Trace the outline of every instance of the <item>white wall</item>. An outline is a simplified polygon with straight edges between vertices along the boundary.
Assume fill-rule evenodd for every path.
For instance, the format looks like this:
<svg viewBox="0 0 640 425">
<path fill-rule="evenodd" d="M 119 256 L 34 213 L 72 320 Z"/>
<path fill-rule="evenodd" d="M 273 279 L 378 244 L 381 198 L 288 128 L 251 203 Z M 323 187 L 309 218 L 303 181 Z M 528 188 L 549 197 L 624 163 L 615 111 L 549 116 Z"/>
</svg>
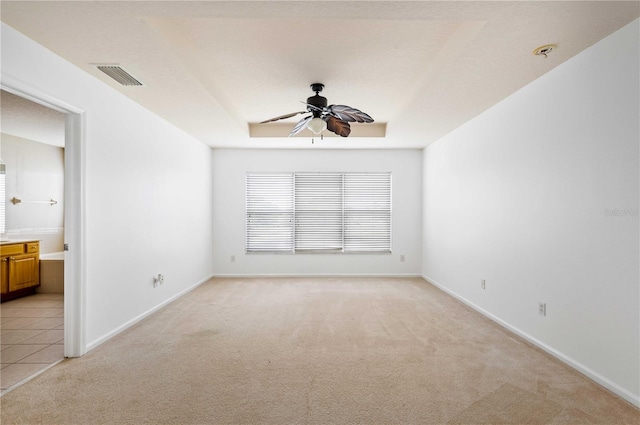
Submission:
<svg viewBox="0 0 640 425">
<path fill-rule="evenodd" d="M 630 401 L 639 404 L 640 385 L 639 232 L 638 206 L 639 196 L 639 26 L 637 20 L 563 64 L 424 150 L 424 173 L 423 276 L 548 349 Z M 538 301 L 547 303 L 547 317 L 538 316 Z M 480 279 L 486 279 L 486 290 L 481 290 Z"/>
<path fill-rule="evenodd" d="M 89 349 L 137 318 L 211 275 L 211 192 L 212 188 L 210 149 L 159 117 L 2 23 L 2 77 L 25 85 L 84 111 L 84 146 L 86 254 L 86 339 Z M 165 274 L 165 285 L 153 289 L 152 278 L 159 273 Z"/>
<path fill-rule="evenodd" d="M 2 133 L 0 137 L 0 151 L 6 166 L 6 199 L 0 201 L 5 202 L 6 214 L 6 236 L 11 239 L 40 239 L 40 253 L 58 252 L 63 250 L 64 212 L 64 149 Z M 25 202 L 13 205 L 10 201 L 14 197 L 26 201 L 32 200 L 39 201 L 56 200 L 58 204 L 34 203 Z"/>
<path fill-rule="evenodd" d="M 421 150 L 242 150 L 214 149 L 212 154 L 213 164 L 213 231 L 214 249 L 213 262 L 215 275 L 419 275 L 421 264 Z M 245 220 L 245 174 L 251 171 L 392 171 L 392 254 L 374 254 L 370 255 L 348 254 L 244 254 Z M 405 255 L 405 262 L 400 261 L 400 255 Z M 231 256 L 235 256 L 236 262 L 230 262 Z"/>
</svg>

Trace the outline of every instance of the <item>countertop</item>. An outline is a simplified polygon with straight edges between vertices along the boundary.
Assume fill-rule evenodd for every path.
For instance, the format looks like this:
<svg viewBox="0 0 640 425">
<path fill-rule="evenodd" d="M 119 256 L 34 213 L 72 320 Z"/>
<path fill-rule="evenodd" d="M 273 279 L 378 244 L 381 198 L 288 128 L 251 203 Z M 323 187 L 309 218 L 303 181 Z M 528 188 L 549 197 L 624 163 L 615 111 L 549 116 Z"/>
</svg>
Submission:
<svg viewBox="0 0 640 425">
<path fill-rule="evenodd" d="M 36 239 L 12 239 L 14 240 L 4 241 L 0 241 L 0 246 L 6 245 L 19 243 L 23 243 L 40 242 L 40 240 Z"/>
</svg>

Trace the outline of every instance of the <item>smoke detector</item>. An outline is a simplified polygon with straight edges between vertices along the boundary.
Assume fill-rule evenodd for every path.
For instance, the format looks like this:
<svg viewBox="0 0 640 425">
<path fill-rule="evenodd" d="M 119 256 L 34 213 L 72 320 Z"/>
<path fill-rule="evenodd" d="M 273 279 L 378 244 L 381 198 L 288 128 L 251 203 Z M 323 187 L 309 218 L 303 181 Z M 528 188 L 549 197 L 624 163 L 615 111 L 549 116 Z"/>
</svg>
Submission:
<svg viewBox="0 0 640 425">
<path fill-rule="evenodd" d="M 543 56 L 546 58 L 551 52 L 557 48 L 557 45 L 553 44 L 548 44 L 539 47 L 533 50 L 533 54 L 536 55 Z"/>
</svg>

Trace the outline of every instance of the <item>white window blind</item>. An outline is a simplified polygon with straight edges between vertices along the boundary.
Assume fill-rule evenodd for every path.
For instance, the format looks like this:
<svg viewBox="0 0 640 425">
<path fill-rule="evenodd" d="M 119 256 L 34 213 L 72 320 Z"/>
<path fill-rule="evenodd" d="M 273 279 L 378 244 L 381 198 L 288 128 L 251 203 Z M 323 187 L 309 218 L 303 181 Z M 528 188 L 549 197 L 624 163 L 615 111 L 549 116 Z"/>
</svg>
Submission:
<svg viewBox="0 0 640 425">
<path fill-rule="evenodd" d="M 391 252 L 391 173 L 318 173 L 300 172 L 296 173 L 248 173 L 246 179 L 246 249 L 248 253 L 257 252 L 323 253 L 336 252 L 340 253 L 359 252 Z"/>
<path fill-rule="evenodd" d="M 295 251 L 342 251 L 343 243 L 343 175 L 338 173 L 295 173 Z"/>
<path fill-rule="evenodd" d="M 293 242 L 294 238 L 293 229 L 294 212 L 293 185 L 293 173 L 251 173 L 246 176 L 246 252 L 293 252 Z"/>
<path fill-rule="evenodd" d="M 360 252 L 389 252 L 391 245 L 391 173 L 362 174 L 358 173 L 344 174 L 344 250 Z"/>
</svg>

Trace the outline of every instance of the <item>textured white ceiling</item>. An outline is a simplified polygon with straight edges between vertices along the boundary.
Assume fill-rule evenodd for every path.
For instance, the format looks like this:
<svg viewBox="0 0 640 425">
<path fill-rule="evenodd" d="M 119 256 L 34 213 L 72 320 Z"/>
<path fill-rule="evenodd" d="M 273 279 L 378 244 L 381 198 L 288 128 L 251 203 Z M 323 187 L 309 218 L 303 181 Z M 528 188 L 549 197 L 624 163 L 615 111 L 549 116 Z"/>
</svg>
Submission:
<svg viewBox="0 0 640 425">
<path fill-rule="evenodd" d="M 323 95 L 332 103 L 346 104 L 370 113 L 378 125 L 365 130 L 366 124 L 356 124 L 351 138 L 328 138 L 312 147 L 378 148 L 419 148 L 429 144 L 640 15 L 640 2 L 523 1 L 519 2 L 403 1 L 302 1 L 20 2 L 3 1 L 1 20 L 213 147 L 311 147 L 309 131 L 293 139 L 285 138 L 299 116 L 280 123 L 256 124 L 271 117 L 305 109 L 301 102 L 311 95 L 309 84 L 320 81 L 326 85 Z M 139 88 L 121 87 L 90 65 L 96 63 L 118 63 L 146 85 Z M 558 49 L 546 59 L 532 55 L 532 49 L 546 43 L 557 43 Z"/>
<path fill-rule="evenodd" d="M 2 133 L 59 147 L 63 147 L 65 143 L 65 118 L 63 113 L 48 108 L 17 96 L 2 90 L 0 93 L 0 120 Z M 1 155 L 1 145 L 0 147 L 0 157 Z"/>
</svg>

